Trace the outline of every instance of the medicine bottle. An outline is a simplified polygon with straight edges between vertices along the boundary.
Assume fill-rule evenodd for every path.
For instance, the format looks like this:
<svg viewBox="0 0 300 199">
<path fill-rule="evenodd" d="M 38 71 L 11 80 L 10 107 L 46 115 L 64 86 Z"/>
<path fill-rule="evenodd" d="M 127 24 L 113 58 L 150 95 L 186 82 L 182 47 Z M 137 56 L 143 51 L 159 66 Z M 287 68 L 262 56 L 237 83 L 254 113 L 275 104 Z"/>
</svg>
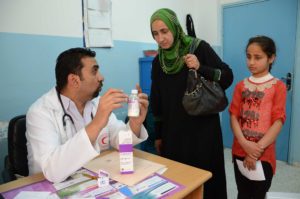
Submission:
<svg viewBox="0 0 300 199">
<path fill-rule="evenodd" d="M 138 117 L 140 113 L 139 103 L 138 98 L 138 91 L 136 89 L 133 89 L 132 91 L 131 89 L 131 93 L 128 100 L 128 116 L 131 117 Z"/>
</svg>

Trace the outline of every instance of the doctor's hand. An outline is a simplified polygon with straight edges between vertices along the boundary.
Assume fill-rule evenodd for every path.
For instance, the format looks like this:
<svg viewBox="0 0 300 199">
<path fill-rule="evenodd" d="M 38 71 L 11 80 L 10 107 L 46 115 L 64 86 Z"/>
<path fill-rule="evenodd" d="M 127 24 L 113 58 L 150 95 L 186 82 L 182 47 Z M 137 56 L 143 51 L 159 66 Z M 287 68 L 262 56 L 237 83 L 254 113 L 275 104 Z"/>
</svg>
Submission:
<svg viewBox="0 0 300 199">
<path fill-rule="evenodd" d="M 136 89 L 138 90 L 138 94 L 140 110 L 140 115 L 137 117 L 130 117 L 129 120 L 129 124 L 131 128 L 131 130 L 135 133 L 138 138 L 140 133 L 141 127 L 146 117 L 148 109 L 149 103 L 147 94 L 143 93 L 139 85 L 136 85 Z"/>
<path fill-rule="evenodd" d="M 126 103 L 128 99 L 128 97 L 122 90 L 110 88 L 104 95 L 100 97 L 99 102 L 98 108 L 95 116 L 94 120 L 97 120 L 98 123 L 101 124 L 102 128 L 104 128 L 106 126 L 110 115 L 113 110 L 117 109 L 122 107 L 124 103 Z"/>
<path fill-rule="evenodd" d="M 127 102 L 128 97 L 122 90 L 110 88 L 104 95 L 100 97 L 99 102 L 99 103 L 96 114 L 93 119 L 91 123 L 86 127 L 86 130 L 91 141 L 95 141 L 97 137 L 99 132 L 107 125 L 111 112 L 116 109 L 120 108 L 124 105 L 123 104 Z"/>
</svg>

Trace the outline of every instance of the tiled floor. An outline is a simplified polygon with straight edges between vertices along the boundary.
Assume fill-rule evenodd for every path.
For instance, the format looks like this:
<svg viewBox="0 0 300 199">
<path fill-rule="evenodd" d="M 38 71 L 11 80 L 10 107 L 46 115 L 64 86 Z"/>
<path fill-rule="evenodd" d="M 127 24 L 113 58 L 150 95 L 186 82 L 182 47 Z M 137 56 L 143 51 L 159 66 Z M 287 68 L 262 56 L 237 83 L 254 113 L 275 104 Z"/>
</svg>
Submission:
<svg viewBox="0 0 300 199">
<path fill-rule="evenodd" d="M 277 165 L 276 174 L 273 179 L 271 189 L 270 187 L 270 192 L 281 192 L 300 193 L 300 167 L 288 165 L 286 162 L 278 161 L 277 160 Z M 227 181 L 228 199 L 235 199 L 237 195 L 237 191 L 235 181 L 232 162 L 231 161 L 231 149 L 226 148 L 224 151 L 225 155 L 225 161 L 226 175 Z"/>
</svg>

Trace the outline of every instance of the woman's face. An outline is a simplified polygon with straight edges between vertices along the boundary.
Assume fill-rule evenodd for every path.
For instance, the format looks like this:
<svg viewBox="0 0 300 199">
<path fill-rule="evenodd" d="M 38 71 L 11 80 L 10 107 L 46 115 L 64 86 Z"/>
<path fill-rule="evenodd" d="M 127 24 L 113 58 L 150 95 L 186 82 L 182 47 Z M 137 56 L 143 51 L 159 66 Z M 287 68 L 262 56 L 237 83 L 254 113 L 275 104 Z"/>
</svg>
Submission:
<svg viewBox="0 0 300 199">
<path fill-rule="evenodd" d="M 153 36 L 158 45 L 163 49 L 168 49 L 172 47 L 174 40 L 173 34 L 172 33 L 163 21 L 159 20 L 156 20 L 152 23 L 151 27 Z"/>
</svg>

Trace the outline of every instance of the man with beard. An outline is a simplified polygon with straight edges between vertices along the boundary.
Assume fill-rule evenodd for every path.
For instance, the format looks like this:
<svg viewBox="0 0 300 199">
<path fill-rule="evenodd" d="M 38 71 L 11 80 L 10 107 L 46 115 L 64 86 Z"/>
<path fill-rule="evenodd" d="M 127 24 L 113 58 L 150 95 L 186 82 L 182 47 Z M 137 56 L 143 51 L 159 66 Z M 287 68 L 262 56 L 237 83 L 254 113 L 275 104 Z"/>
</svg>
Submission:
<svg viewBox="0 0 300 199">
<path fill-rule="evenodd" d="M 26 130 L 28 157 L 29 175 L 42 172 L 49 181 L 56 182 L 61 182 L 89 161 L 111 146 L 118 149 L 118 133 L 122 130 L 132 131 L 133 144 L 137 144 L 147 139 L 148 135 L 146 130 L 142 124 L 147 113 L 148 103 L 147 95 L 139 92 L 140 116 L 130 118 L 127 124 L 117 119 L 112 111 L 116 109 L 121 108 L 123 104 L 127 102 L 128 96 L 122 90 L 111 88 L 101 97 L 97 97 L 102 87 L 104 79 L 99 72 L 99 67 L 95 58 L 96 52 L 83 48 L 72 48 L 61 53 L 57 58 L 55 71 L 56 75 L 56 87 L 51 90 L 36 101 L 29 109 L 26 116 Z"/>
</svg>

